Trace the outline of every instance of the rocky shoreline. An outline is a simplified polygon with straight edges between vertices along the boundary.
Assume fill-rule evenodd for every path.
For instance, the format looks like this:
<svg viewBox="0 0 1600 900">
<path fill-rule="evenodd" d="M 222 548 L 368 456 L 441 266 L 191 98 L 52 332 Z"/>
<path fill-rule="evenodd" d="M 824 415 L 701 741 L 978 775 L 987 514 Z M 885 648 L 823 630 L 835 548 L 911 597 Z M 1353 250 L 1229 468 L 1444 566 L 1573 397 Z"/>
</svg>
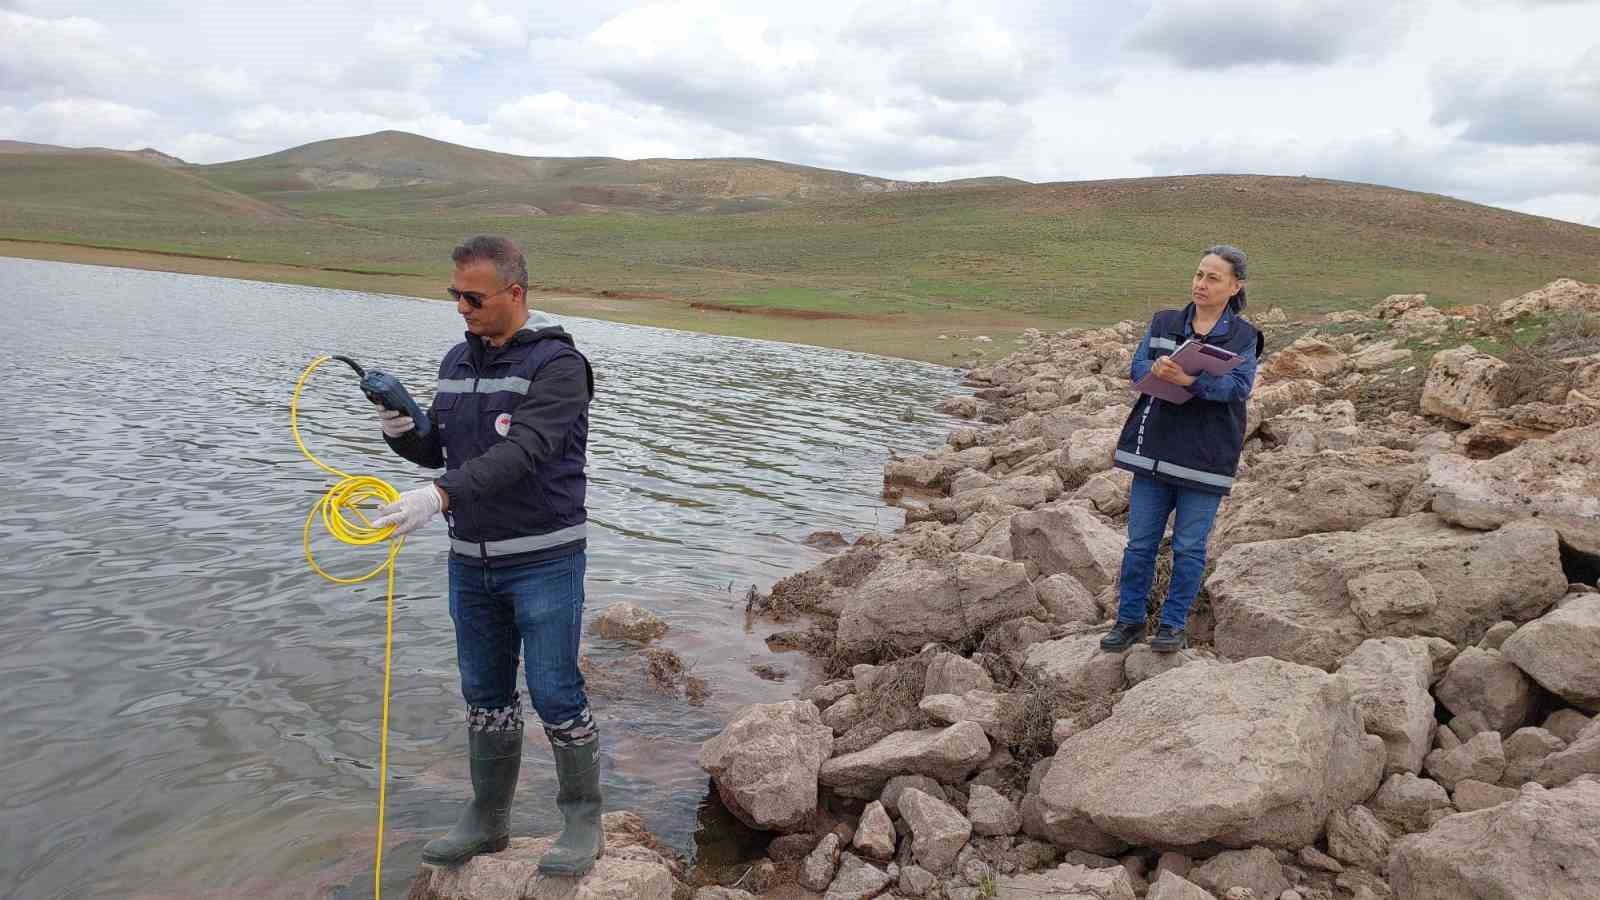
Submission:
<svg viewBox="0 0 1600 900">
<path fill-rule="evenodd" d="M 1600 286 L 1564 280 L 1494 306 L 1436 310 L 1420 295 L 1393 295 L 1371 310 L 1296 322 L 1276 309 L 1259 318 L 1270 342 L 1250 404 L 1249 436 L 1237 486 L 1218 516 L 1204 589 L 1191 617 L 1192 648 L 1170 656 L 1101 653 L 1123 550 L 1129 476 L 1109 463 L 1128 404 L 1127 363 L 1145 323 L 1038 336 L 998 364 L 969 372 L 973 395 L 947 400 L 945 410 L 972 421 L 937 451 L 888 463 L 884 491 L 908 510 L 906 527 L 891 535 L 869 535 L 751 600 L 751 613 L 796 623 L 771 643 L 819 656 L 832 677 L 788 702 L 747 707 L 699 755 L 723 804 L 748 826 L 775 834 L 764 858 L 733 872 L 684 872 L 652 849 L 668 875 L 646 889 L 596 877 L 565 889 L 524 880 L 513 894 L 414 888 L 413 898 L 488 896 L 871 898 L 1063 897 L 1102 900 L 1434 900 L 1476 898 L 1600 899 L 1600 377 Z"/>
</svg>

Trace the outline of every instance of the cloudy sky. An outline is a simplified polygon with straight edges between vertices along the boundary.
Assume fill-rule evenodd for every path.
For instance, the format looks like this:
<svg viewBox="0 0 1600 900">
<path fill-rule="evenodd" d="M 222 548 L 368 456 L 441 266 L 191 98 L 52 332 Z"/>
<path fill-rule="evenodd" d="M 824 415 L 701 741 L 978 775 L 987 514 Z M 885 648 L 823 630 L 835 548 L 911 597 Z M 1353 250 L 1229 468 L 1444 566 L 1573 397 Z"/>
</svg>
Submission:
<svg viewBox="0 0 1600 900">
<path fill-rule="evenodd" d="M 1214 172 L 1303 174 L 1397 185 L 1600 226 L 1600 0 L 1040 0 L 808 0 L 707 0 L 548 2 L 526 0 L 216 3 L 170 0 L 0 0 L 0 138 L 125 148 L 152 146 L 199 163 L 244 158 L 315 140 L 396 128 L 469 145 L 531 155 L 758 156 L 906 179 L 938 179 L 1001 174 L 1042 181 Z"/>
</svg>

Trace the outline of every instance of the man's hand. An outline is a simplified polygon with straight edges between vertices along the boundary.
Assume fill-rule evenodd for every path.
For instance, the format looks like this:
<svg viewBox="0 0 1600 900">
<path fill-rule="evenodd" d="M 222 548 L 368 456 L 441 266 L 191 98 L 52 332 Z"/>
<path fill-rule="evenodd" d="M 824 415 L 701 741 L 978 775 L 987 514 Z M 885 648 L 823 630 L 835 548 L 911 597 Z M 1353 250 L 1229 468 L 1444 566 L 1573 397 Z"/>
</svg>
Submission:
<svg viewBox="0 0 1600 900">
<path fill-rule="evenodd" d="M 386 408 L 379 404 L 373 404 L 380 422 L 380 426 L 385 436 L 391 439 L 397 439 L 403 435 L 414 430 L 415 424 L 412 418 L 404 415 L 399 411 Z"/>
<path fill-rule="evenodd" d="M 1196 376 L 1186 374 L 1181 367 L 1172 361 L 1170 357 L 1163 356 L 1154 363 L 1151 370 L 1153 374 L 1160 379 L 1181 387 L 1188 387 L 1194 383 Z"/>
<path fill-rule="evenodd" d="M 394 536 L 403 536 L 423 526 L 442 511 L 444 500 L 443 492 L 432 483 L 424 486 L 401 493 L 395 501 L 380 507 L 377 511 L 379 517 L 372 522 L 373 527 L 380 528 L 390 525 L 395 526 Z"/>
</svg>

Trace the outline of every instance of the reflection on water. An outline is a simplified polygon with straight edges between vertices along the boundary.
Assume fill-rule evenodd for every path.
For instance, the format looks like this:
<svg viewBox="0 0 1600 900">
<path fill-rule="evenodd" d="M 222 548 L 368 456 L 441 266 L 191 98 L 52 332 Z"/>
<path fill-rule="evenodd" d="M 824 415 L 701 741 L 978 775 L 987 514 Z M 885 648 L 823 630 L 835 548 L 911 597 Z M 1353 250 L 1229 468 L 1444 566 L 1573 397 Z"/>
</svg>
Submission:
<svg viewBox="0 0 1600 900">
<path fill-rule="evenodd" d="M 440 356 L 461 332 L 451 306 L 336 291 L 0 258 L 0 345 L 11 368 L 0 445 L 6 500 L 0 508 L 0 740 L 0 894 L 11 897 L 369 896 L 381 698 L 383 586 L 333 587 L 307 572 L 299 550 L 302 517 L 330 481 L 296 454 L 286 428 L 292 381 L 312 356 L 337 351 L 397 373 L 425 398 Z M 798 658 L 767 654 L 761 629 L 745 627 L 741 596 L 821 557 L 798 542 L 813 530 L 890 531 L 902 520 L 876 498 L 886 453 L 937 444 L 949 423 L 926 411 L 956 385 L 953 371 L 832 351 L 568 319 L 599 375 L 591 441 L 589 613 L 624 598 L 657 610 L 673 627 L 665 641 L 713 691 L 702 707 L 642 686 L 595 696 L 606 743 L 608 808 L 637 810 L 666 842 L 688 852 L 706 785 L 694 753 L 739 704 L 787 699 L 805 673 Z M 466 776 L 452 633 L 447 608 L 442 524 L 409 541 L 399 562 L 385 892 L 403 891 L 423 839 L 452 822 Z M 411 486 L 424 474 L 388 453 L 350 373 L 327 367 L 309 384 L 302 405 L 305 438 L 329 464 Z M 531 740 L 513 827 L 527 834 L 556 826 L 548 747 Z M 319 543 L 319 558 L 334 572 L 357 572 L 375 562 L 370 552 Z M 586 650 L 600 665 L 626 656 L 628 646 L 591 638 Z M 786 685 L 758 680 L 748 670 L 761 661 L 792 673 Z"/>
</svg>

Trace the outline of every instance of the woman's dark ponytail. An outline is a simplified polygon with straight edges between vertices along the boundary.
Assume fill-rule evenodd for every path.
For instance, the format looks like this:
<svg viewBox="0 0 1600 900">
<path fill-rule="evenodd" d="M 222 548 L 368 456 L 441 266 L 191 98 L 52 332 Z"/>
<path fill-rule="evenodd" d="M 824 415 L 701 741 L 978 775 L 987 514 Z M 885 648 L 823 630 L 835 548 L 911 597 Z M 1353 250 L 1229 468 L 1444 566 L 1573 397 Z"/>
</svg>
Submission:
<svg viewBox="0 0 1600 900">
<path fill-rule="evenodd" d="M 1243 283 L 1247 278 L 1247 259 L 1242 250 L 1230 245 L 1214 245 L 1203 252 L 1202 257 L 1215 255 L 1229 263 L 1234 277 Z M 1230 309 L 1236 313 L 1244 310 L 1247 304 L 1245 287 L 1241 285 L 1237 292 L 1229 298 L 1228 304 Z"/>
</svg>

